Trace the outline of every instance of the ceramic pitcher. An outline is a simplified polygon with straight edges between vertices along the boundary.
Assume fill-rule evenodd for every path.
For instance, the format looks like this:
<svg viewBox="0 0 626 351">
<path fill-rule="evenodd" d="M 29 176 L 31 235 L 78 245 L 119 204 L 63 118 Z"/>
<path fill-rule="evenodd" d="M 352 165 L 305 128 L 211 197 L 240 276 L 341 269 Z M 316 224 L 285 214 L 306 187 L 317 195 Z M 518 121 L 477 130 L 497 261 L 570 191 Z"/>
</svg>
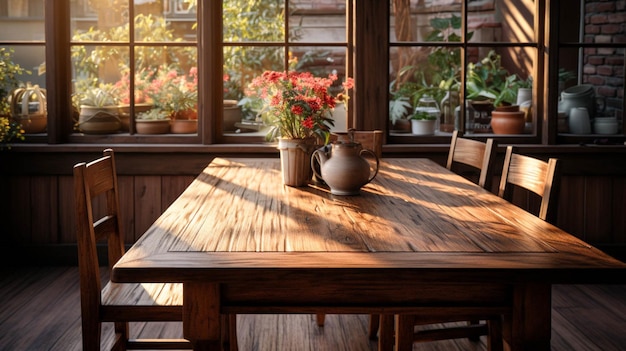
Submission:
<svg viewBox="0 0 626 351">
<path fill-rule="evenodd" d="M 356 195 L 360 193 L 360 188 L 374 179 L 378 172 L 379 160 L 375 153 L 371 150 L 363 149 L 361 143 L 349 141 L 337 141 L 326 147 L 316 150 L 311 157 L 311 166 L 316 176 L 322 179 L 330 188 L 331 193 L 335 195 Z M 376 161 L 376 167 L 372 172 L 369 162 L 362 156 L 369 153 Z M 321 174 L 319 174 L 315 166 L 315 162 L 319 163 Z"/>
</svg>

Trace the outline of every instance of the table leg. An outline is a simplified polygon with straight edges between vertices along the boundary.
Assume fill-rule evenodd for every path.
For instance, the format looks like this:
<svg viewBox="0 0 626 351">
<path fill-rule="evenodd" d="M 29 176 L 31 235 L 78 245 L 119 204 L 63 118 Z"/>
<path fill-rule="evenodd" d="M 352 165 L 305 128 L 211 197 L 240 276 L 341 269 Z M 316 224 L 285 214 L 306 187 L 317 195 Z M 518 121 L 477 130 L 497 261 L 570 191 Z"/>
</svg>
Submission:
<svg viewBox="0 0 626 351">
<path fill-rule="evenodd" d="M 394 315 L 382 314 L 381 313 L 380 318 L 379 334 L 378 347 L 378 351 L 393 351 L 395 342 L 394 341 Z"/>
<path fill-rule="evenodd" d="M 214 283 L 197 283 L 184 283 L 183 288 L 183 332 L 185 338 L 191 341 L 194 350 L 211 351 L 216 351 L 221 350 L 221 329 L 220 304 L 219 285 Z"/>
<path fill-rule="evenodd" d="M 538 284 L 533 283 L 516 285 L 513 300 L 513 308 L 512 315 L 505 320 L 505 340 L 508 342 L 510 351 L 550 351 L 551 325 L 551 284 Z"/>
</svg>

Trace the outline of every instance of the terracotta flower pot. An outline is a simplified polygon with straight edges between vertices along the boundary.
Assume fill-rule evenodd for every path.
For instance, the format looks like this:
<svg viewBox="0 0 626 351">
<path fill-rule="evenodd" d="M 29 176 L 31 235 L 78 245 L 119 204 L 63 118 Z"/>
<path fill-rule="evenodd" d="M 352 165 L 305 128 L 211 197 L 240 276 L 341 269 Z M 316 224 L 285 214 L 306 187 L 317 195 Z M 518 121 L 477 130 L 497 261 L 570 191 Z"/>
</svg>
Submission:
<svg viewBox="0 0 626 351">
<path fill-rule="evenodd" d="M 165 134 L 169 132 L 170 128 L 170 119 L 160 119 L 156 120 L 136 120 L 136 132 L 140 134 Z"/>
<path fill-rule="evenodd" d="M 523 134 L 525 127 L 525 113 L 522 111 L 515 111 L 511 112 L 499 111 L 491 111 L 491 128 L 495 134 Z"/>
<path fill-rule="evenodd" d="M 198 125 L 198 120 L 171 120 L 171 132 L 177 134 L 190 134 L 197 133 Z"/>
</svg>

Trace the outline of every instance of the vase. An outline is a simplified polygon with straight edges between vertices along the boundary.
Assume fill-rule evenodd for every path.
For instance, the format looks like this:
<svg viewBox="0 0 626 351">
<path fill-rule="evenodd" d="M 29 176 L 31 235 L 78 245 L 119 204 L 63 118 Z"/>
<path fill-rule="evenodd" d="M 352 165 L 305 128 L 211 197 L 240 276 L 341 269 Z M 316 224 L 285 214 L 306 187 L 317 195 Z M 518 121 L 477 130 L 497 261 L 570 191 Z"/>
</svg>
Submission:
<svg viewBox="0 0 626 351">
<path fill-rule="evenodd" d="M 575 134 L 590 134 L 591 130 L 590 117 L 587 108 L 583 107 L 574 107 L 570 109 L 569 116 L 569 127 L 570 133 Z"/>
<path fill-rule="evenodd" d="M 312 179 L 311 157 L 315 147 L 315 138 L 311 137 L 309 138 L 295 139 L 279 138 L 278 144 L 278 148 L 280 152 L 281 165 L 281 169 L 284 185 L 297 187 L 306 185 Z"/>
</svg>

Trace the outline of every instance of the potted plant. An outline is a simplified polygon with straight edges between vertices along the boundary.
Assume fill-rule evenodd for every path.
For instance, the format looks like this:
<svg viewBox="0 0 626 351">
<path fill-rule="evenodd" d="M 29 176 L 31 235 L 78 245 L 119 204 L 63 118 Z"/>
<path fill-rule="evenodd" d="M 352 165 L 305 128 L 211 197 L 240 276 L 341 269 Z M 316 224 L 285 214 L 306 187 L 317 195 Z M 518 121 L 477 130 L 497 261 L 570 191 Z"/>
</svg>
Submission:
<svg viewBox="0 0 626 351">
<path fill-rule="evenodd" d="M 107 134 L 117 132 L 121 126 L 121 121 L 119 115 L 119 107 L 116 87 L 111 84 L 101 84 L 96 87 L 92 87 L 79 93 L 80 111 L 77 127 L 81 132 L 91 134 Z"/>
<path fill-rule="evenodd" d="M 153 108 L 153 102 L 146 93 L 150 82 L 146 80 L 150 77 L 150 70 L 143 69 L 142 71 L 135 73 L 135 77 L 133 99 L 133 111 L 135 116 L 142 112 L 146 112 Z M 115 87 L 119 93 L 120 110 L 121 130 L 126 132 L 129 131 L 131 111 L 130 71 L 125 71 L 119 81 L 115 83 Z"/>
<path fill-rule="evenodd" d="M 170 118 L 168 115 L 168 113 L 159 108 L 154 108 L 146 112 L 142 112 L 138 114 L 135 123 L 137 133 L 142 134 L 167 134 L 170 130 Z"/>
<path fill-rule="evenodd" d="M 469 63 L 467 86 L 467 96 L 473 109 L 479 112 L 481 116 L 477 122 L 481 125 L 489 127 L 495 134 L 520 134 L 524 132 L 526 121 L 526 113 L 520 110 L 517 104 L 517 97 L 519 86 L 526 86 L 530 80 L 522 81 L 516 74 L 511 74 L 501 66 L 501 57 L 492 49 L 486 57 L 476 64 Z"/>
<path fill-rule="evenodd" d="M 437 115 L 427 111 L 422 110 L 418 110 L 410 117 L 411 123 L 411 128 L 412 134 L 417 135 L 430 135 L 434 134 L 436 127 Z"/>
<path fill-rule="evenodd" d="M 43 89 L 35 91 L 29 86 L 24 87 L 23 83 L 18 78 L 20 75 L 32 73 L 13 61 L 14 50 L 2 47 L 0 50 L 0 110 L 1 136 L 0 140 L 3 145 L 12 140 L 17 139 L 23 140 L 23 135 L 20 133 L 38 133 L 44 131 L 47 125 L 47 115 L 45 112 L 45 97 L 43 94 Z M 37 99 L 33 105 L 37 104 L 37 108 L 33 111 L 30 102 L 31 93 L 36 93 Z M 26 112 L 21 108 L 22 98 L 27 98 Z M 19 99 L 15 94 L 21 92 Z"/>
<path fill-rule="evenodd" d="M 412 106 L 410 102 L 408 97 L 404 96 L 398 96 L 389 101 L 389 114 L 391 126 L 391 131 L 398 133 L 406 133 L 410 132 L 411 128 L 410 122 L 408 118 L 411 112 Z"/>
<path fill-rule="evenodd" d="M 160 66 L 157 71 L 155 77 L 151 82 L 147 93 L 154 103 L 155 107 L 167 115 L 171 121 L 171 132 L 176 133 L 193 133 L 197 132 L 197 124 L 198 120 L 197 109 L 198 94 L 197 89 L 197 68 L 193 67 L 186 73 L 175 67 Z"/>
<path fill-rule="evenodd" d="M 328 78 L 316 77 L 309 72 L 300 72 L 292 71 L 286 72 L 266 71 L 260 76 L 255 78 L 249 86 L 250 94 L 261 98 L 265 104 L 261 114 L 265 122 L 270 128 L 266 137 L 267 141 L 278 139 L 284 183 L 290 186 L 304 186 L 312 177 L 310 162 L 313 150 L 318 143 L 328 144 L 330 136 L 329 132 L 334 123 L 332 117 L 332 110 L 340 100 L 344 102 L 348 99 L 347 90 L 353 88 L 353 82 L 351 78 L 342 83 L 343 91 L 335 96 L 329 92 L 329 88 L 338 77 L 331 74 Z"/>
</svg>

